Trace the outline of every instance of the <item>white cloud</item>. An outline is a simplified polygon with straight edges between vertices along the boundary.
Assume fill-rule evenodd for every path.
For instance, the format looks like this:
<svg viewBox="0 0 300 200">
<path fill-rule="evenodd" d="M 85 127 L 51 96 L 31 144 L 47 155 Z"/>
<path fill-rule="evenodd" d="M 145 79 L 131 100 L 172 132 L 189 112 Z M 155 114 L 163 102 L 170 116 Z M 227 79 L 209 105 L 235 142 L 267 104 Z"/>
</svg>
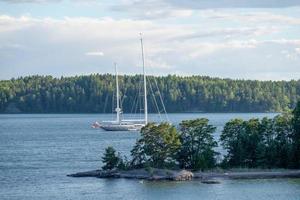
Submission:
<svg viewBox="0 0 300 200">
<path fill-rule="evenodd" d="M 193 10 L 192 9 L 188 9 L 176 8 L 170 6 L 166 3 L 163 1 L 152 0 L 150 1 L 126 1 L 122 3 L 112 6 L 112 10 L 114 11 L 127 13 L 132 16 L 139 19 L 157 19 L 176 18 L 183 18 L 192 16 L 193 12 Z"/>
<path fill-rule="evenodd" d="M 150 73 L 164 75 L 171 73 L 182 72 L 182 74 L 196 74 L 237 78 L 262 78 L 258 75 L 269 71 L 280 74 L 284 71 L 287 77 L 291 78 L 300 73 L 299 65 L 300 59 L 284 59 L 280 51 L 285 50 L 295 55 L 300 45 L 300 39 L 289 39 L 270 36 L 281 30 L 270 26 L 228 27 L 216 28 L 204 27 L 196 24 L 169 24 L 148 20 L 141 20 L 104 18 L 68 17 L 61 19 L 46 18 L 0 16 L 0 78 L 33 74 L 49 74 L 57 76 L 65 75 L 86 74 L 93 72 L 106 73 L 113 73 L 112 63 L 117 61 L 121 72 L 132 74 L 141 72 L 141 67 L 139 32 L 144 33 L 147 70 Z M 102 56 L 102 59 L 91 59 L 91 56 Z M 266 59 L 267 55 L 272 55 L 272 59 Z M 23 51 L 16 51 L 20 46 Z"/>
<path fill-rule="evenodd" d="M 19 44 L 13 43 L 9 44 L 2 44 L 0 45 L 0 49 L 24 49 L 25 47 Z"/>
<path fill-rule="evenodd" d="M 39 3 L 37 4 L 44 3 L 59 3 L 67 0 L 0 0 L 1 3 L 1 1 L 4 2 L 17 4 L 15 3 Z M 97 2 L 97 0 L 69 0 L 72 2 L 78 3 L 76 2 L 85 3 L 90 3 Z"/>
<path fill-rule="evenodd" d="M 86 52 L 85 55 L 88 56 L 104 56 L 104 53 L 100 51 L 95 51 L 93 52 Z"/>
<path fill-rule="evenodd" d="M 289 0 L 285 1 L 271 0 L 254 0 L 250 1 L 240 0 L 220 0 L 216 1 L 210 0 L 200 0 L 202 1 L 188 0 L 183 1 L 181 0 L 122 0 L 116 2 L 111 6 L 111 10 L 127 14 L 136 18 L 151 19 L 164 19 L 174 17 L 183 17 L 190 16 L 194 14 L 206 15 L 207 13 L 214 14 L 210 17 L 220 18 L 224 18 L 232 20 L 244 20 L 248 21 L 257 22 L 261 20 L 266 20 L 274 22 L 284 23 L 299 24 L 299 19 L 296 18 L 268 13 L 267 12 L 251 13 L 236 15 L 231 12 L 225 13 L 217 13 L 221 9 L 229 9 L 233 10 L 241 8 L 280 8 L 293 7 L 300 6 L 300 0 Z M 216 14 L 214 12 L 217 10 Z"/>
<path fill-rule="evenodd" d="M 172 69 L 172 66 L 164 61 L 160 58 L 148 58 L 147 61 L 146 65 L 148 69 L 147 71 L 149 71 L 153 73 L 154 72 L 153 70 L 162 69 Z M 155 74 L 160 74 L 158 73 L 154 73 Z"/>
<path fill-rule="evenodd" d="M 283 39 L 278 39 L 268 40 L 268 42 L 277 43 L 275 44 L 290 45 L 300 45 L 300 39 L 287 39 L 281 38 Z"/>
<path fill-rule="evenodd" d="M 240 0 L 217 0 L 219 1 L 205 0 L 198 1 L 192 0 L 184 0 L 186 1 L 178 0 L 124 0 L 122 1 L 118 1 L 113 8 L 114 10 L 129 11 L 133 6 L 141 10 L 155 10 L 159 9 L 163 7 L 175 10 L 176 9 L 189 9 L 193 10 L 204 9 L 229 8 L 277 8 L 295 6 L 300 6 L 300 0 L 277 1 L 279 0 L 254 0 L 250 1 Z"/>
<path fill-rule="evenodd" d="M 121 4 L 120 7 L 136 6 L 148 8 L 152 8 L 153 9 L 159 6 L 168 6 L 173 8 L 180 7 L 195 9 L 219 8 L 275 8 L 295 6 L 300 6 L 300 0 L 289 0 L 285 1 L 273 0 L 263 0 L 265 1 L 257 0 L 248 1 L 240 0 L 220 0 L 216 1 L 206 0 L 197 1 L 193 0 L 184 0 L 186 1 L 178 0 L 121 0 L 116 2 L 116 4 Z M 67 0 L 0 0 L 1 1 L 9 3 L 34 3 L 55 2 L 61 2 Z M 100 2 L 103 0 L 69 0 L 74 2 L 83 1 L 96 2 Z"/>
<path fill-rule="evenodd" d="M 300 58 L 300 48 L 291 49 L 293 48 L 289 49 L 291 50 L 282 50 L 281 53 L 286 59 L 292 60 L 296 60 Z"/>
<path fill-rule="evenodd" d="M 12 3 L 55 3 L 63 1 L 61 0 L 0 0 L 0 2 L 3 1 L 3 2 Z"/>
<path fill-rule="evenodd" d="M 278 8 L 283 7 L 298 6 L 300 5 L 300 1 L 298 0 L 289 0 L 285 1 L 275 0 L 253 0 L 249 1 L 245 0 L 217 0 L 219 1 L 205 0 L 198 1 L 192 0 L 184 0 L 186 1 L 178 0 L 156 0 L 166 2 L 170 5 L 172 5 L 175 7 L 181 7 L 197 9 L 218 8 Z"/>
<path fill-rule="evenodd" d="M 13 17 L 5 15 L 0 15 L 0 33 L 2 32 L 11 31 L 15 31 L 30 27 L 30 26 L 34 25 L 37 21 L 36 19 L 30 18 L 26 16 L 22 16 L 18 18 Z"/>
<path fill-rule="evenodd" d="M 258 41 L 254 40 L 243 41 L 235 40 L 236 41 L 232 41 L 221 43 L 207 43 L 209 42 L 197 44 L 194 48 L 191 48 L 192 51 L 188 54 L 191 58 L 195 58 L 209 55 L 214 53 L 218 51 L 224 50 L 228 50 L 243 49 L 256 48 L 259 43 Z"/>
<path fill-rule="evenodd" d="M 227 39 L 225 40 L 231 39 L 235 40 L 239 38 L 252 37 L 260 36 L 264 35 L 268 35 L 279 32 L 279 29 L 274 27 L 263 26 L 260 26 L 256 27 L 248 27 L 228 28 L 221 28 L 209 30 L 197 31 L 197 33 L 193 33 L 185 34 L 176 38 L 172 38 L 172 40 L 189 40 L 205 38 L 209 38 L 220 37 L 221 40 Z"/>
<path fill-rule="evenodd" d="M 221 10 L 215 10 L 207 9 L 209 10 L 204 10 L 198 13 L 198 16 L 205 19 L 218 20 L 223 20 L 227 21 L 229 20 L 232 22 L 236 22 L 258 24 L 266 23 L 275 24 L 282 24 L 299 25 L 300 23 L 300 19 L 296 17 L 287 16 L 287 15 L 276 14 L 268 12 L 264 12 L 260 11 L 256 12 L 251 12 L 247 11 L 243 12 L 236 12 Z"/>
</svg>

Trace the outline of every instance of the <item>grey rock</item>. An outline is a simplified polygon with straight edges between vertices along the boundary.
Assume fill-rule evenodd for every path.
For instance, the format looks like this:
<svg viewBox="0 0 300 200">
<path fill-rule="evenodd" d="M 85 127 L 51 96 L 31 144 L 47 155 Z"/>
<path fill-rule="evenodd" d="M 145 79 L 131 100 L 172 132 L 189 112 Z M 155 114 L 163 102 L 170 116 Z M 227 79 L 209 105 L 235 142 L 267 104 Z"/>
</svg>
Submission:
<svg viewBox="0 0 300 200">
<path fill-rule="evenodd" d="M 175 172 L 171 179 L 171 180 L 178 181 L 188 181 L 193 179 L 194 174 L 191 172 L 186 170 L 182 170 L 178 172 Z"/>
</svg>

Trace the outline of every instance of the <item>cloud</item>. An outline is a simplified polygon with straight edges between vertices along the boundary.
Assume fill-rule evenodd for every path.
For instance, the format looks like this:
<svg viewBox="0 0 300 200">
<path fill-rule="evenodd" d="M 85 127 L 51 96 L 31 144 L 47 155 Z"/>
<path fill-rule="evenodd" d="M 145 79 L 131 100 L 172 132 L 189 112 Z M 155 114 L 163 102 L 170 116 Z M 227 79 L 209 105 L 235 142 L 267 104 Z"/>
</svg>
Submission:
<svg viewBox="0 0 300 200">
<path fill-rule="evenodd" d="M 100 51 L 96 51 L 94 52 L 86 52 L 85 55 L 88 56 L 104 56 L 104 53 Z"/>
<path fill-rule="evenodd" d="M 181 40 L 179 41 L 186 40 L 193 40 L 198 39 L 220 37 L 221 40 L 235 39 L 239 38 L 252 37 L 264 35 L 268 35 L 274 33 L 279 32 L 278 28 L 265 26 L 261 26 L 257 27 L 249 27 L 229 28 L 221 28 L 209 30 L 199 31 L 196 33 L 192 33 L 183 35 L 176 38 L 172 38 L 171 40 Z"/>
<path fill-rule="evenodd" d="M 191 16 L 193 14 L 193 10 L 189 9 L 175 8 L 167 3 L 161 0 L 155 0 L 141 1 L 137 0 L 139 1 L 124 1 L 120 3 L 118 3 L 110 7 L 113 11 L 121 12 L 125 12 L 132 16 L 136 18 L 151 19 L 155 19 L 172 18 L 177 17 L 175 18 L 187 17 Z"/>
<path fill-rule="evenodd" d="M 203 11 L 208 10 L 231 8 L 280 8 L 300 6 L 300 0 L 289 0 L 287 1 L 275 0 L 217 0 L 219 1 L 205 0 L 198 1 L 192 0 L 184 0 L 186 1 L 178 0 L 124 0 L 117 3 L 110 8 L 114 11 L 129 13 L 128 14 L 137 18 L 152 19 L 160 19 L 174 17 L 183 17 L 190 16 L 199 10 Z M 275 14 L 274 16 L 260 16 L 263 17 L 268 17 L 274 20 L 293 21 L 294 19 L 285 18 L 285 19 L 278 18 Z M 227 17 L 225 16 L 219 16 L 222 17 Z"/>
<path fill-rule="evenodd" d="M 286 58 L 290 60 L 295 60 L 300 59 L 300 48 L 296 47 L 298 48 L 287 50 L 285 49 L 281 51 L 281 54 Z"/>
<path fill-rule="evenodd" d="M 204 42 L 193 44 L 194 47 L 189 47 L 190 50 L 188 54 L 187 55 L 191 58 L 195 59 L 198 58 L 205 57 L 219 51 L 227 51 L 239 49 L 251 49 L 255 48 L 260 44 L 258 41 L 254 40 L 250 40 L 246 41 L 242 40 L 232 40 L 234 41 L 222 42 L 223 43 L 217 42 Z M 187 50 L 186 50 L 187 52 L 189 51 Z"/>
<path fill-rule="evenodd" d="M 101 4 L 102 2 L 103 1 L 91 0 L 0 0 L 0 3 L 3 2 L 10 4 L 43 4 L 47 5 L 51 3 L 56 4 L 58 4 L 64 2 L 69 3 L 73 3 L 77 4 L 78 3 L 87 5 L 97 3 Z"/>
<path fill-rule="evenodd" d="M 271 12 L 261 12 L 263 11 L 257 12 L 240 12 L 236 13 L 217 10 L 207 10 L 203 11 L 198 15 L 199 17 L 214 20 L 224 20 L 228 21 L 246 23 L 244 22 L 256 24 L 257 23 L 263 23 L 280 24 L 300 25 L 300 19 L 298 18 L 284 15 L 269 13 Z"/>
<path fill-rule="evenodd" d="M 192 0 L 188 0 L 184 1 L 180 0 L 122 0 L 109 7 L 112 11 L 121 12 L 138 19 L 155 19 L 180 18 L 189 17 L 195 15 L 200 15 L 204 18 L 209 17 L 217 18 L 221 19 L 238 21 L 257 22 L 266 21 L 279 23 L 300 24 L 299 18 L 290 17 L 282 15 L 273 14 L 266 12 L 261 12 L 241 14 L 236 14 L 232 11 L 242 8 L 277 8 L 300 7 L 300 0 L 290 0 L 286 1 L 276 0 L 254 0 L 250 1 L 246 0 L 217 0 L 219 1 L 205 0 L 198 1 Z M 223 13 L 219 11 L 227 9 L 231 9 L 232 12 Z"/>
<path fill-rule="evenodd" d="M 151 72 L 152 68 L 154 70 L 161 69 L 159 70 L 164 69 L 170 69 L 168 70 L 172 69 L 172 66 L 163 60 L 163 58 L 158 56 L 157 54 L 156 57 L 150 58 L 147 59 L 147 61 L 146 65 L 148 69 L 147 71 L 149 71 L 149 68 Z"/>
<path fill-rule="evenodd" d="M 18 18 L 13 17 L 5 15 L 0 15 L 0 32 L 13 31 L 21 30 L 22 29 L 26 27 L 30 27 L 32 25 L 37 21 L 26 16 L 22 16 Z"/>
<path fill-rule="evenodd" d="M 61 0 L 0 0 L 0 2 L 3 1 L 1 2 L 12 3 L 55 3 L 63 1 Z"/>
<path fill-rule="evenodd" d="M 186 1 L 178 0 L 165 0 L 163 1 L 167 3 L 177 7 L 181 7 L 197 9 L 221 8 L 278 8 L 296 6 L 300 6 L 300 1 L 298 0 L 290 0 L 286 1 L 278 0 L 250 0 L 252 1 L 246 0 L 220 0 L 216 1 L 206 0 L 197 1 L 193 0 L 184 0 Z"/>
<path fill-rule="evenodd" d="M 284 39 L 279 39 L 267 40 L 263 42 L 265 43 L 271 43 L 287 46 L 300 46 L 300 39 L 286 39 L 282 38 Z"/>
<path fill-rule="evenodd" d="M 120 0 L 115 3 L 120 5 L 118 6 L 114 6 L 114 8 L 118 7 L 119 9 L 124 8 L 122 9 L 127 9 L 130 7 L 142 7 L 150 9 L 157 8 L 163 6 L 167 6 L 176 8 L 199 9 L 223 8 L 280 8 L 285 7 L 300 6 L 300 1 L 298 0 L 256 0 L 217 0 L 219 1 L 205 0 L 198 1 L 192 0 L 184 0 L 186 1 L 178 0 Z M 9 3 L 35 3 L 56 2 L 61 2 L 65 0 L 0 0 L 1 1 Z M 84 2 L 88 1 L 91 2 L 101 2 L 101 0 L 70 0 L 77 3 L 79 1 Z"/>
<path fill-rule="evenodd" d="M 228 27 L 212 28 L 208 26 L 204 28 L 198 24 L 162 23 L 150 20 L 117 19 L 109 18 L 66 17 L 62 19 L 46 18 L 38 18 L 27 16 L 15 17 L 3 15 L 0 18 L 0 79 L 35 74 L 48 74 L 56 76 L 96 73 L 113 73 L 112 62 L 118 62 L 120 72 L 128 74 L 141 73 L 141 56 L 139 38 L 139 32 L 143 32 L 144 36 L 147 73 L 151 74 L 162 75 L 179 72 L 183 74 L 197 74 L 223 77 L 260 79 L 265 78 L 262 74 L 272 71 L 272 76 L 277 79 L 284 72 L 286 78 L 297 78 L 296 75 L 300 73 L 300 61 L 298 52 L 300 47 L 300 39 L 292 39 L 276 36 L 277 32 L 282 30 L 270 26 Z M 295 59 L 281 53 L 282 49 L 288 51 Z M 91 56 L 102 56 L 101 59 L 91 59 Z M 272 59 L 266 59 L 268 55 L 272 55 Z"/>
<path fill-rule="evenodd" d="M 143 18 L 148 19 L 157 19 L 166 18 L 170 18 L 177 17 L 175 18 L 186 17 L 190 17 L 193 13 L 193 11 L 192 10 L 182 9 L 175 10 L 163 9 L 155 9 L 157 10 L 153 10 L 143 11 Z M 135 10 L 137 14 L 135 15 L 138 16 L 142 14 L 138 12 L 140 11 Z"/>
<path fill-rule="evenodd" d="M 0 50 L 3 49 L 24 49 L 25 47 L 19 44 L 15 44 L 13 43 L 11 44 L 4 44 L 0 45 Z"/>
</svg>

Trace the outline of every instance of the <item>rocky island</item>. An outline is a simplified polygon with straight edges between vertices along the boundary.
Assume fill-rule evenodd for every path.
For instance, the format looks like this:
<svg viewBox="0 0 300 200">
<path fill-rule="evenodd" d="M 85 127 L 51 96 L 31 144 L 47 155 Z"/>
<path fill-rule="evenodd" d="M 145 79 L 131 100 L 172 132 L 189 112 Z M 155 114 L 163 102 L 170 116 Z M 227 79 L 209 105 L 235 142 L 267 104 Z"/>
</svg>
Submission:
<svg viewBox="0 0 300 200">
<path fill-rule="evenodd" d="M 239 172 L 235 171 L 213 172 L 193 172 L 186 170 L 176 170 L 160 169 L 154 168 L 150 170 L 142 169 L 138 169 L 125 171 L 121 170 L 95 170 L 91 171 L 83 172 L 67 175 L 71 177 L 85 177 L 108 178 L 115 178 L 136 179 L 140 179 L 154 181 L 166 180 L 171 181 L 183 181 L 198 180 L 204 183 L 211 184 L 215 183 L 219 183 L 223 179 L 262 179 L 285 178 L 300 178 L 300 170 L 275 170 L 253 171 L 249 171 Z"/>
<path fill-rule="evenodd" d="M 208 119 L 203 118 L 191 120 L 184 120 L 179 125 L 179 130 L 167 123 L 156 124 L 152 123 L 148 123 L 141 131 L 141 135 L 131 151 L 131 159 L 124 158 L 112 147 L 106 148 L 102 159 L 103 165 L 101 170 L 97 170 L 67 175 L 73 177 L 121 178 L 134 179 L 159 180 L 181 181 L 196 180 L 200 180 L 205 183 L 218 183 L 220 179 L 259 179 L 282 178 L 300 178 L 300 100 L 297 105 L 292 114 L 279 115 L 271 119 L 266 118 L 260 119 L 251 119 L 247 121 L 239 119 L 234 119 L 226 123 L 220 136 L 220 142 L 226 153 L 218 163 L 216 157 L 221 153 L 214 151 L 218 144 L 214 139 L 213 134 L 216 130 L 216 126 L 210 125 Z"/>
</svg>

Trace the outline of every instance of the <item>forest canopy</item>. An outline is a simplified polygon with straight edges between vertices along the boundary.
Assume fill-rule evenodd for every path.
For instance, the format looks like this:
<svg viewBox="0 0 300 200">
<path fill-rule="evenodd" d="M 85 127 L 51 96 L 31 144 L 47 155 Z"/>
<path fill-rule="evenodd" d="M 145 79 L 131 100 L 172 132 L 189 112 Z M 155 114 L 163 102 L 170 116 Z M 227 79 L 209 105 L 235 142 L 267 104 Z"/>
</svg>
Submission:
<svg viewBox="0 0 300 200">
<path fill-rule="evenodd" d="M 239 80 L 214 78 L 202 76 L 195 76 L 183 77 L 172 75 L 155 78 L 155 82 L 153 75 L 148 77 L 148 86 L 154 88 L 157 84 L 168 112 L 278 112 L 293 109 L 300 98 L 300 80 L 282 81 L 271 81 Z M 92 74 L 94 75 L 55 78 L 51 76 L 35 76 L 21 77 L 17 79 L 5 80 L 0 81 L 0 113 L 111 113 L 114 106 L 115 80 L 115 76 L 108 74 Z M 129 113 L 137 110 L 133 106 L 133 102 L 138 102 L 138 96 L 141 92 L 141 76 L 137 75 L 129 76 L 120 76 L 120 85 L 122 100 L 122 106 L 125 113 Z M 159 92 L 155 89 L 152 94 L 148 94 L 149 102 L 149 112 L 156 112 L 155 104 L 151 100 L 152 96 L 158 97 Z M 148 88 L 149 93 L 151 93 L 152 88 Z"/>
</svg>

